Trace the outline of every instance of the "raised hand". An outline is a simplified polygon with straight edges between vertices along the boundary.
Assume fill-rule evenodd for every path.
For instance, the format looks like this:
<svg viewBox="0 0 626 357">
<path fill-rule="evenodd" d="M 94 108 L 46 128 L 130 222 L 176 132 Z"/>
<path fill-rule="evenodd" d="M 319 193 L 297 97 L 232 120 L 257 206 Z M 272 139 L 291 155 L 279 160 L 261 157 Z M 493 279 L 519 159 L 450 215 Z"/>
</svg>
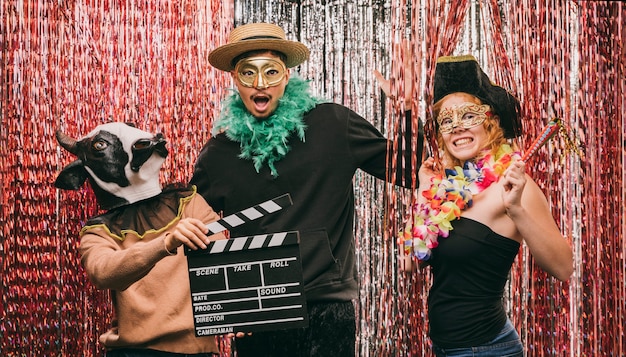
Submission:
<svg viewBox="0 0 626 357">
<path fill-rule="evenodd" d="M 522 160 L 517 160 L 511 164 L 502 177 L 502 182 L 503 188 L 502 197 L 504 206 L 507 212 L 513 208 L 521 206 L 521 200 L 523 191 L 526 184 L 525 164 Z"/>
<path fill-rule="evenodd" d="M 394 53 L 400 56 L 404 53 L 402 60 L 404 71 L 404 97 L 405 109 L 407 110 L 411 109 L 413 86 L 413 65 L 410 56 L 410 43 L 407 39 L 403 39 L 402 46 L 404 50 L 403 53 L 399 47 L 401 45 L 395 45 L 395 49 Z M 381 72 L 374 69 L 373 73 L 376 80 L 387 97 L 393 100 L 395 98 L 391 90 L 391 81 L 383 76 Z M 400 61 L 400 58 L 396 59 Z"/>
</svg>

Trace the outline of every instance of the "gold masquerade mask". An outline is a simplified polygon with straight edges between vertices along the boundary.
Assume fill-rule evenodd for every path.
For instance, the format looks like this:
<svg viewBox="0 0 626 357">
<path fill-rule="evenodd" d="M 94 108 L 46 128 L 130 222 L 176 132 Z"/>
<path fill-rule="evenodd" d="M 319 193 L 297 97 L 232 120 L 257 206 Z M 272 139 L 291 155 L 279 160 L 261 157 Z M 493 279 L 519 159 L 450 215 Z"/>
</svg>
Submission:
<svg viewBox="0 0 626 357">
<path fill-rule="evenodd" d="M 480 125 L 485 121 L 487 117 L 492 115 L 491 108 L 489 105 L 483 104 L 477 104 L 468 102 L 455 107 L 445 108 L 441 110 L 437 118 L 437 121 L 439 125 L 439 131 L 443 134 L 449 134 L 458 126 L 467 129 Z"/>
<path fill-rule="evenodd" d="M 280 61 L 275 59 L 264 57 L 252 57 L 241 60 L 237 63 L 235 70 L 238 80 L 243 86 L 262 89 L 278 85 L 283 79 L 285 77 L 286 69 L 285 65 Z"/>
</svg>

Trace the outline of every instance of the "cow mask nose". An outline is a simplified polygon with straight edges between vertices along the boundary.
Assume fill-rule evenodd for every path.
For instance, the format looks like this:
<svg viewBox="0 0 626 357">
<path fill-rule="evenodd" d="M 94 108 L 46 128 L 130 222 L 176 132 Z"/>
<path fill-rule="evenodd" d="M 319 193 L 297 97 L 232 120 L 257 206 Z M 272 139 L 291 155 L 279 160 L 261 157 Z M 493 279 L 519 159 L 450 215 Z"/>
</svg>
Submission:
<svg viewBox="0 0 626 357">
<path fill-rule="evenodd" d="M 155 152 L 164 158 L 168 156 L 168 151 L 165 146 L 167 143 L 161 132 L 150 139 L 138 139 L 132 146 L 132 150 L 131 171 L 138 172 L 141 167 L 152 155 Z"/>
<path fill-rule="evenodd" d="M 167 142 L 164 137 L 162 133 L 158 133 L 153 139 L 155 150 L 158 154 L 165 158 L 168 154 L 168 151 L 165 146 Z"/>
</svg>

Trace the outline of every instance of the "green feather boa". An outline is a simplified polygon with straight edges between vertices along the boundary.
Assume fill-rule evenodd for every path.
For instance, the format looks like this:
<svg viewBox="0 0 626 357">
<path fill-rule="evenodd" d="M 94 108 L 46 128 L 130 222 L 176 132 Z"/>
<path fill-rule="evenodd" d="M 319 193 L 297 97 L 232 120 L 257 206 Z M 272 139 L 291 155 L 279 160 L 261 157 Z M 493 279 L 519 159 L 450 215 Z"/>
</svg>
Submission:
<svg viewBox="0 0 626 357">
<path fill-rule="evenodd" d="M 291 134 L 295 133 L 301 141 L 305 142 L 305 132 L 306 126 L 303 121 L 303 116 L 323 100 L 310 94 L 309 82 L 293 74 L 286 87 L 283 97 L 279 99 L 279 104 L 275 112 L 269 117 L 263 120 L 256 119 L 246 108 L 238 92 L 232 94 L 223 101 L 223 108 L 212 131 L 214 135 L 223 131 L 229 139 L 240 143 L 241 152 L 239 158 L 252 160 L 257 174 L 265 161 L 274 177 L 278 176 L 274 163 L 283 158 L 290 150 L 288 143 Z"/>
</svg>

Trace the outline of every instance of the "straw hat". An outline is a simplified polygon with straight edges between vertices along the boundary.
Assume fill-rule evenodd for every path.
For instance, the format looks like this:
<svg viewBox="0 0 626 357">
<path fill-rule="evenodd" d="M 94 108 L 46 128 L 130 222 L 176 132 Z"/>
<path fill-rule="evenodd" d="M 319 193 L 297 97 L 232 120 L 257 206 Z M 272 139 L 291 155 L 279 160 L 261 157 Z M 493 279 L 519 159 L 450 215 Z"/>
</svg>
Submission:
<svg viewBox="0 0 626 357">
<path fill-rule="evenodd" d="M 477 62 L 476 58 L 471 55 L 464 55 L 460 56 L 446 56 L 440 57 L 437 61 L 434 78 L 434 102 L 437 102 L 447 95 L 456 92 L 463 92 L 473 95 L 481 100 L 482 102 L 491 106 L 500 119 L 500 125 L 503 130 L 506 138 L 513 138 L 522 135 L 522 127 L 519 115 L 520 109 L 520 103 L 515 97 L 502 87 L 493 84 Z"/>
<path fill-rule="evenodd" d="M 230 34 L 228 44 L 220 46 L 211 52 L 208 57 L 210 64 L 216 68 L 225 71 L 230 71 L 234 69 L 233 59 L 246 52 L 257 50 L 273 50 L 283 53 L 286 57 L 285 66 L 289 68 L 296 66 L 308 59 L 309 55 L 309 49 L 303 44 L 299 42 L 287 40 L 284 30 L 276 25 L 268 23 L 253 23 L 236 27 Z"/>
</svg>

